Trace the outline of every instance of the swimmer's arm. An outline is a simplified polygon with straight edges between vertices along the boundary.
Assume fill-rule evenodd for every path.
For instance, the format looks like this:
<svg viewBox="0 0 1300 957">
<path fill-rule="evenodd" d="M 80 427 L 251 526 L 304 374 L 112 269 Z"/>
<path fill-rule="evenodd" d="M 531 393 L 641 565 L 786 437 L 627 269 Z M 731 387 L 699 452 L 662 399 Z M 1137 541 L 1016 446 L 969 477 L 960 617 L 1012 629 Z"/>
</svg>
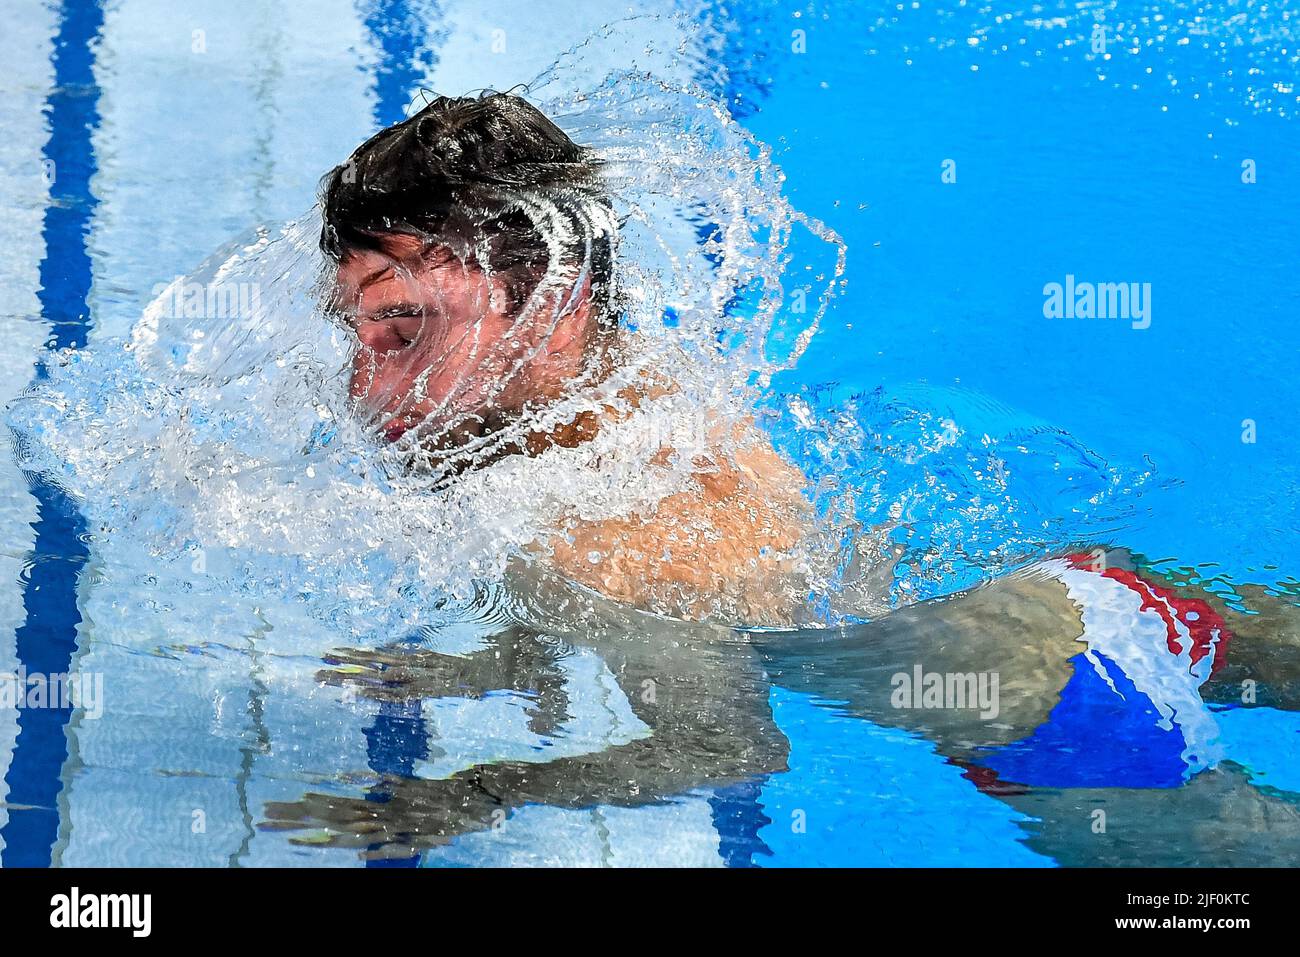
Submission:
<svg viewBox="0 0 1300 957">
<path fill-rule="evenodd" d="M 589 626 L 568 637 L 579 647 L 590 647 L 608 668 L 632 712 L 651 731 L 649 736 L 584 754 L 550 760 L 486 762 L 437 780 L 394 776 L 384 782 L 389 799 L 381 803 L 332 791 L 307 793 L 299 801 L 267 803 L 264 814 L 275 829 L 327 828 L 329 844 L 357 846 L 379 854 L 445 844 L 459 834 L 492 828 L 516 808 L 539 804 L 573 808 L 610 804 L 629 807 L 658 803 L 700 787 L 719 787 L 787 769 L 788 742 L 773 722 L 768 689 L 759 664 L 741 645 L 717 655 L 711 631 L 673 624 L 661 632 L 666 641 L 629 641 L 625 632 L 593 645 Z M 417 700 L 431 693 L 464 696 L 463 680 L 476 688 L 513 688 L 563 697 L 556 708 L 567 713 L 567 683 L 557 661 L 572 652 L 522 628 L 490 638 L 490 647 L 469 661 L 431 653 L 392 655 L 374 651 L 349 653 L 345 661 L 398 678 L 397 688 L 384 685 L 363 672 L 326 675 L 335 683 L 354 681 L 365 698 Z M 652 622 L 639 636 L 658 635 Z M 704 756 L 684 762 L 682 755 Z"/>
</svg>

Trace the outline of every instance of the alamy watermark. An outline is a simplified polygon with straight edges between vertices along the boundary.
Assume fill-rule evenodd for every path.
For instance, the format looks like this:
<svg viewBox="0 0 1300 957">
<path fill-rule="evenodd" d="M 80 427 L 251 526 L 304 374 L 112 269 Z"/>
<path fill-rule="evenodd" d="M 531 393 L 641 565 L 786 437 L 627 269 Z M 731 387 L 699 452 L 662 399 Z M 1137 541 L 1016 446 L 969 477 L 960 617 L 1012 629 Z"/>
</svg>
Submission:
<svg viewBox="0 0 1300 957">
<path fill-rule="evenodd" d="M 198 318 L 213 319 L 220 318 L 253 319 L 260 314 L 260 284 L 252 282 L 186 282 L 179 276 L 170 283 L 157 283 L 151 291 L 155 299 L 163 298 L 164 318 Z"/>
<path fill-rule="evenodd" d="M 29 671 L 21 665 L 16 672 L 0 672 L 0 710 L 27 709 L 81 709 L 86 719 L 95 720 L 102 716 L 104 699 L 102 673 L 67 673 L 45 674 Z"/>
<path fill-rule="evenodd" d="M 891 677 L 891 705 L 897 709 L 918 709 L 978 710 L 981 719 L 994 720 L 1000 712 L 999 673 L 995 672 L 925 672 L 921 664 L 916 664 L 911 672 L 898 672 Z"/>
<path fill-rule="evenodd" d="M 1151 325 L 1152 284 L 1132 282 L 1077 282 L 1073 274 L 1067 274 L 1064 283 L 1050 282 L 1043 287 L 1044 302 L 1043 316 L 1050 319 L 1093 319 L 1130 321 L 1133 329 L 1146 329 Z"/>
<path fill-rule="evenodd" d="M 98 928 L 116 928 L 129 929 L 136 938 L 149 937 L 151 930 L 151 894 L 145 893 L 82 893 L 79 887 L 73 886 L 67 894 L 55 894 L 50 900 L 50 927 L 58 929 Z"/>
</svg>

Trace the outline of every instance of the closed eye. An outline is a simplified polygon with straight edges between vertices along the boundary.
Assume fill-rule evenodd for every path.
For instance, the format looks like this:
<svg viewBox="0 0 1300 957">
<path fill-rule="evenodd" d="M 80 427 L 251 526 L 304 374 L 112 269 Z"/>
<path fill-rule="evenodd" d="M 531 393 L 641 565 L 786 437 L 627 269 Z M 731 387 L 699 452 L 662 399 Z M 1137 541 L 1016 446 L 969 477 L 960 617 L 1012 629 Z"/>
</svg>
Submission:
<svg viewBox="0 0 1300 957">
<path fill-rule="evenodd" d="M 407 303 L 398 303 L 382 308 L 366 318 L 371 320 L 380 321 L 398 318 L 412 317 L 417 318 L 423 318 L 427 312 L 423 306 Z"/>
<path fill-rule="evenodd" d="M 383 318 L 368 318 L 354 324 L 353 328 L 358 338 L 367 349 L 375 353 L 387 353 L 400 351 L 412 346 L 424 336 L 427 321 L 424 316 L 390 315 Z"/>
<path fill-rule="evenodd" d="M 418 340 L 424 330 L 427 319 L 423 314 L 399 313 L 387 316 L 384 320 L 396 335 L 408 345 Z"/>
<path fill-rule="evenodd" d="M 353 322 L 353 327 L 358 330 L 362 325 L 371 324 L 381 325 L 407 345 L 418 339 L 430 318 L 429 312 L 422 307 L 411 304 L 395 304 Z"/>
</svg>

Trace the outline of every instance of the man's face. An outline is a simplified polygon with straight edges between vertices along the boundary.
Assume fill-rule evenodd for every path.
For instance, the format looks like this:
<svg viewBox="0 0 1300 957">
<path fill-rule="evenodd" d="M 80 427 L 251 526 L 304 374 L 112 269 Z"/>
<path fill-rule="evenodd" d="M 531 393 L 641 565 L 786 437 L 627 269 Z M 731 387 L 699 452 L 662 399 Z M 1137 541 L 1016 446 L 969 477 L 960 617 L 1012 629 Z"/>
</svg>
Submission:
<svg viewBox="0 0 1300 957">
<path fill-rule="evenodd" d="M 513 303 L 503 278 L 453 258 L 446 247 L 430 246 L 414 236 L 394 233 L 383 236 L 380 250 L 359 249 L 348 252 L 339 265 L 333 300 L 360 340 L 351 368 L 350 393 L 362 412 L 392 442 L 412 433 L 444 447 L 458 445 L 518 412 L 527 404 L 540 405 L 562 396 L 566 384 L 582 372 L 595 329 L 590 316 L 590 289 L 542 291 L 523 304 Z"/>
</svg>

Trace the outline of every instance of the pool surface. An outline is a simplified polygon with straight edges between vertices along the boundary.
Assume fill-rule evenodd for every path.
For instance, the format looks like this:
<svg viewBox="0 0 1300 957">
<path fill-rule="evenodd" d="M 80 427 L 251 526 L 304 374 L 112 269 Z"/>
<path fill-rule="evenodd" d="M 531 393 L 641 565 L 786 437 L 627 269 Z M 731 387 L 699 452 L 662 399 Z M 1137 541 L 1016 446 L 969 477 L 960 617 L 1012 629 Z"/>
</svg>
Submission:
<svg viewBox="0 0 1300 957">
<path fill-rule="evenodd" d="M 1300 504 L 1297 229 L 1300 212 L 1300 12 L 1285 3 L 745 3 L 645 4 L 621 32 L 661 50 L 687 49 L 677 68 L 771 149 L 792 205 L 835 231 L 848 247 L 845 283 L 797 366 L 775 378 L 772 394 L 855 424 L 835 442 L 774 425 L 776 443 L 808 471 L 872 488 L 859 519 L 907 526 L 892 613 L 830 629 L 728 635 L 646 618 L 553 633 L 484 621 L 355 641 L 299 599 L 295 588 L 191 592 L 133 537 L 115 538 L 56 478 L 24 468 L 22 420 L 0 461 L 0 674 L 82 676 L 81 704 L 0 706 L 0 863 L 6 866 L 894 866 L 1287 865 L 1300 857 Z M 138 0 L 21 0 L 0 36 L 0 236 L 0 398 L 6 405 L 47 376 L 47 349 L 97 350 L 128 335 L 158 290 L 255 225 L 295 220 L 314 204 L 319 177 L 377 129 L 401 119 L 421 89 L 458 93 L 525 82 L 591 35 L 579 80 L 630 67 L 601 31 L 620 16 L 610 3 L 568 0 L 546 18 L 512 0 L 296 0 L 290 3 Z M 1051 284 L 1132 290 L 1123 316 L 1050 315 Z M 971 676 L 964 706 L 948 700 L 953 676 Z"/>
</svg>

